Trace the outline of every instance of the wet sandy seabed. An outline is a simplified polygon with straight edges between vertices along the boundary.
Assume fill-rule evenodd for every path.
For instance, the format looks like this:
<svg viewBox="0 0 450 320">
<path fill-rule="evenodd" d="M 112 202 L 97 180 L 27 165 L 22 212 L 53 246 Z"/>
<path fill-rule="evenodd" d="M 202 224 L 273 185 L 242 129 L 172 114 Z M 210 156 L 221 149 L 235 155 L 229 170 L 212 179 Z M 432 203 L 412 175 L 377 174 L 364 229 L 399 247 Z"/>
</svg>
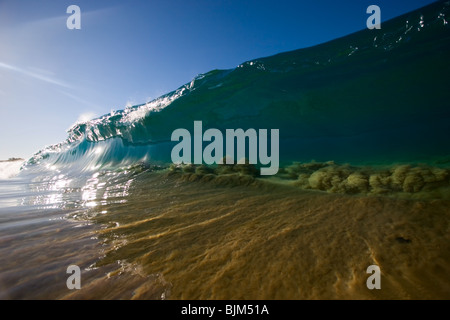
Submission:
<svg viewBox="0 0 450 320">
<path fill-rule="evenodd" d="M 112 185 L 98 183 L 89 207 L 66 210 L 38 210 L 44 219 L 39 222 L 4 228 L 9 213 L 3 213 L 0 247 L 3 262 L 0 271 L 1 298 L 35 298 L 178 299 L 450 299 L 450 266 L 449 199 L 429 200 L 399 199 L 382 196 L 350 195 L 311 191 L 240 175 L 218 176 L 160 172 L 144 172 L 115 183 L 115 192 L 111 192 Z M 69 264 L 78 264 L 82 269 L 82 290 L 70 291 L 66 288 L 66 269 Z M 370 290 L 366 287 L 367 267 L 375 264 L 381 268 L 381 290 Z"/>
</svg>

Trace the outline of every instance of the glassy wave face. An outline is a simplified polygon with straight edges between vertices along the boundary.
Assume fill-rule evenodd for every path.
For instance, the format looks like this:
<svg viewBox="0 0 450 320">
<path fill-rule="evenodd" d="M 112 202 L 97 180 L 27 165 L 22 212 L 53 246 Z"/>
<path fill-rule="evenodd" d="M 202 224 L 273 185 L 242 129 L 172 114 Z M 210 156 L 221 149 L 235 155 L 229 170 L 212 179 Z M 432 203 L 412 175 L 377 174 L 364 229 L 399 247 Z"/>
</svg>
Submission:
<svg viewBox="0 0 450 320">
<path fill-rule="evenodd" d="M 41 150 L 24 164 L 20 173 L 14 176 L 20 163 L 2 163 L 0 167 L 0 253 L 4 262 L 0 265 L 0 298 L 119 299 L 450 299 L 450 125 L 450 79 L 450 27 L 448 23 L 450 3 L 441 1 L 382 24 L 382 30 L 366 30 L 317 46 L 250 61 L 230 70 L 215 70 L 197 77 L 190 83 L 151 102 L 111 113 L 90 121 L 75 124 L 69 131 L 68 140 Z M 259 168 L 250 164 L 194 165 L 171 165 L 172 131 L 179 128 L 192 129 L 194 121 L 202 121 L 204 129 L 280 129 L 280 169 L 276 176 L 261 177 Z M 81 267 L 81 290 L 68 290 L 66 268 L 73 264 Z M 378 265 L 381 271 L 381 289 L 369 290 L 367 267 Z"/>
<path fill-rule="evenodd" d="M 448 152 L 450 145 L 450 110 L 448 103 L 450 96 L 448 75 L 450 70 L 450 27 L 448 23 L 450 7 L 446 1 L 437 3 L 382 24 L 382 30 L 366 30 L 320 45 L 246 62 L 231 70 L 215 70 L 198 76 L 188 84 L 151 102 L 108 114 L 96 119 L 74 125 L 69 131 L 68 139 L 60 144 L 43 149 L 28 162 L 29 166 L 38 163 L 76 167 L 80 170 L 94 170 L 104 166 L 128 165 L 140 161 L 155 163 L 171 163 L 170 152 L 174 144 L 170 141 L 172 132 L 178 128 L 186 128 L 191 131 L 195 120 L 203 121 L 203 127 L 224 129 L 272 128 L 280 130 L 280 161 L 285 164 L 295 161 L 333 161 L 355 164 L 367 163 L 420 162 L 448 161 Z"/>
</svg>

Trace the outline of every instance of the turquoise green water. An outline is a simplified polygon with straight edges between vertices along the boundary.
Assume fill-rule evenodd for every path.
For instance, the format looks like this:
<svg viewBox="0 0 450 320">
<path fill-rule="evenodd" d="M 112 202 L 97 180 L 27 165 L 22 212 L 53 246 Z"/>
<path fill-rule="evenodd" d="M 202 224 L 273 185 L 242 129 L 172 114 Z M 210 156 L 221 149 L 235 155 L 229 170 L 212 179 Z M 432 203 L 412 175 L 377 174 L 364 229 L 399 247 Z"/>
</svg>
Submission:
<svg viewBox="0 0 450 320">
<path fill-rule="evenodd" d="M 228 129 L 280 129 L 280 161 L 286 165 L 294 161 L 333 161 L 357 164 L 365 163 L 422 162 L 448 161 L 450 108 L 449 79 L 450 26 L 445 19 L 450 9 L 446 2 L 438 2 L 427 7 L 384 23 L 382 30 L 364 30 L 324 44 L 246 62 L 234 69 L 212 71 L 198 76 L 190 83 L 149 103 L 125 109 L 73 127 L 66 142 L 43 150 L 30 161 L 55 164 L 82 169 L 111 163 L 145 161 L 170 163 L 171 135 L 176 128 L 187 128 L 192 134 L 194 121 L 202 121 L 204 130 L 209 128 Z"/>
</svg>

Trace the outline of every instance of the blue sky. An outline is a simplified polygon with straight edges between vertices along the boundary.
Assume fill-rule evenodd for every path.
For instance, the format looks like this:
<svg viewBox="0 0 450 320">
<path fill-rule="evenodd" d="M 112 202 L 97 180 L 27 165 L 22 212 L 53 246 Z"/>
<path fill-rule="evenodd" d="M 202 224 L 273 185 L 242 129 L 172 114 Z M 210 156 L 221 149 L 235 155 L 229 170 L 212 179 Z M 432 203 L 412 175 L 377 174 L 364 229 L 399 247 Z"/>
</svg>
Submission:
<svg viewBox="0 0 450 320">
<path fill-rule="evenodd" d="M 130 1 L 104 0 L 0 0 L 0 159 L 18 156 L 26 158 L 45 146 L 63 141 L 66 137 L 66 130 L 77 120 L 97 116 L 132 105 L 143 103 L 171 91 L 188 82 L 198 74 L 212 70 L 233 68 L 245 61 L 318 44 L 364 29 L 368 15 L 365 10 L 373 3 L 381 7 L 382 22 L 433 2 L 429 0 L 342 0 L 291 1 L 207 0 L 134 0 Z M 81 30 L 70 30 L 66 28 L 67 6 L 75 4 L 81 8 Z"/>
</svg>

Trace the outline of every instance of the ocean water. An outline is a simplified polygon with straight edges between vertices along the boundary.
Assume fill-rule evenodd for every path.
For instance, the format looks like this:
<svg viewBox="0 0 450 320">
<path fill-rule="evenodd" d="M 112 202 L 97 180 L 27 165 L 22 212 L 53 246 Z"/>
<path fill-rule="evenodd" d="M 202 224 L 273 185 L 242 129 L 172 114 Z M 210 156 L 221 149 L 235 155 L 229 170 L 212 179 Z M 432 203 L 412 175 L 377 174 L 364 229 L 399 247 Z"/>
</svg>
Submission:
<svg viewBox="0 0 450 320">
<path fill-rule="evenodd" d="M 48 298 L 53 299 L 418 299 L 450 298 L 450 157 L 449 58 L 450 49 L 449 2 L 439 2 L 384 23 L 381 30 L 366 30 L 317 46 L 250 61 L 230 70 L 215 70 L 198 76 L 190 83 L 153 101 L 74 125 L 69 131 L 67 140 L 41 150 L 24 163 L 0 162 L 0 250 L 2 258 L 0 269 L 0 299 Z M 280 170 L 276 176 L 259 176 L 259 168 L 251 165 L 172 165 L 170 157 L 172 148 L 171 133 L 179 127 L 192 131 L 194 121 L 202 121 L 204 128 L 280 129 Z M 68 265 L 77 265 L 82 269 L 80 290 L 69 290 L 66 285 Z M 381 271 L 381 290 L 369 290 L 366 285 L 369 265 L 378 265 Z"/>
<path fill-rule="evenodd" d="M 291 299 L 425 299 L 449 297 L 449 199 L 420 200 L 383 196 L 352 195 L 304 190 L 283 180 L 255 178 L 249 175 L 235 174 L 219 175 L 208 173 L 173 170 L 133 170 L 95 172 L 84 176 L 52 175 L 32 181 L 17 179 L 1 182 L 2 194 L 7 190 L 7 196 L 2 196 L 0 252 L 3 258 L 0 273 L 1 299 L 11 299 Z M 382 269 L 382 290 L 370 290 L 366 288 L 367 267 L 374 264 Z M 70 291 L 66 288 L 67 267 L 74 264 L 81 267 L 81 290 Z"/>
</svg>

